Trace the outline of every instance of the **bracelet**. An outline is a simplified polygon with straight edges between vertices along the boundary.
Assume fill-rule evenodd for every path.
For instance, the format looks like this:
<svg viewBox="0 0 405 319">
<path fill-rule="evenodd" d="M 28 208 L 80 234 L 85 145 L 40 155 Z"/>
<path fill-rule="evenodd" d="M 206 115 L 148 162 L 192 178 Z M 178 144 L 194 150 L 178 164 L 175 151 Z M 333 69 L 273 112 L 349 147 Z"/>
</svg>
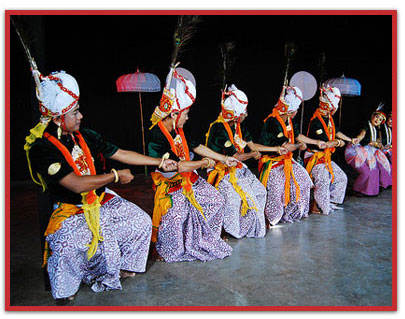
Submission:
<svg viewBox="0 0 405 319">
<path fill-rule="evenodd" d="M 337 141 L 336 147 L 339 147 L 341 145 L 341 141 L 339 139 L 335 140 Z"/>
<path fill-rule="evenodd" d="M 117 183 L 119 180 L 119 176 L 117 172 L 113 167 L 111 170 L 111 171 L 114 175 L 115 176 L 114 183 Z"/>
<path fill-rule="evenodd" d="M 162 158 L 160 163 L 158 167 L 159 168 L 161 168 L 162 167 L 165 160 L 166 159 Z"/>
<path fill-rule="evenodd" d="M 171 155 L 167 152 L 168 153 L 165 153 L 162 157 L 161 161 L 158 167 L 159 168 L 161 168 L 163 165 L 165 160 L 169 158 L 170 156 Z"/>
<path fill-rule="evenodd" d="M 205 157 L 202 159 L 203 161 L 206 160 L 209 162 L 205 165 L 206 164 L 202 165 L 202 168 L 209 168 L 211 163 L 210 159 L 207 157 Z"/>
</svg>

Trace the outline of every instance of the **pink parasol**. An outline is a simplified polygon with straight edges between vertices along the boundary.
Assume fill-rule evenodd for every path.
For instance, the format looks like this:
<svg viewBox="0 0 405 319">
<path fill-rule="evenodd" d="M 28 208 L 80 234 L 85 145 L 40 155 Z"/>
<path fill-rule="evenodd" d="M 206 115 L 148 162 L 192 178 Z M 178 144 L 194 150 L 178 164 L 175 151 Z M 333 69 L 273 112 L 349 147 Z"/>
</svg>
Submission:
<svg viewBox="0 0 405 319">
<path fill-rule="evenodd" d="M 138 68 L 136 73 L 126 74 L 121 76 L 116 80 L 117 92 L 139 92 L 139 97 L 141 117 L 142 136 L 143 146 L 143 153 L 145 156 L 145 139 L 144 135 L 143 112 L 142 107 L 141 92 L 159 92 L 161 89 L 160 82 L 159 78 L 155 75 L 151 73 L 146 73 L 140 72 Z M 146 166 L 145 167 L 145 174 L 147 173 Z"/>
</svg>

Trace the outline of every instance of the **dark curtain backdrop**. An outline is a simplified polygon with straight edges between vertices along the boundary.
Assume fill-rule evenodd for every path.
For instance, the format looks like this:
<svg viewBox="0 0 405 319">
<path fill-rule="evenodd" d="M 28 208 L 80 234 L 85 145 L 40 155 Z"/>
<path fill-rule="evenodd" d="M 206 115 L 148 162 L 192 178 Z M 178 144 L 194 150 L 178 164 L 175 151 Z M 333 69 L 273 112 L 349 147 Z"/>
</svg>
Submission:
<svg viewBox="0 0 405 319">
<path fill-rule="evenodd" d="M 223 16 L 203 16 L 196 35 L 180 58 L 181 66 L 193 72 L 197 83 L 197 99 L 191 110 L 191 117 L 187 124 L 194 137 L 202 141 L 210 123 L 215 120 L 220 110 L 221 80 L 218 73 L 219 43 L 229 39 L 236 42 L 236 64 L 230 81 L 247 94 L 249 101 L 247 122 L 254 139 L 258 139 L 264 118 L 270 113 L 279 96 L 283 82 L 285 65 L 284 48 L 286 42 L 293 41 L 297 49 L 291 66 L 289 79 L 297 71 L 308 71 L 320 81 L 320 57 L 323 52 L 326 56 L 324 79 L 345 75 L 356 79 L 363 85 L 361 97 L 344 97 L 343 102 L 341 130 L 349 136 L 358 133 L 380 101 L 386 101 L 386 111 L 391 110 L 392 92 L 392 16 L 373 15 L 285 16 L 261 15 Z M 31 47 L 40 71 L 44 74 L 63 69 L 76 78 L 81 89 L 80 106 L 84 116 L 83 125 L 97 130 L 107 139 L 123 148 L 142 152 L 139 103 L 138 93 L 116 93 L 115 81 L 120 75 L 135 72 L 138 66 L 141 71 L 157 74 L 163 86 L 169 65 L 172 47 L 172 36 L 178 16 L 98 15 L 85 16 L 69 15 L 23 16 L 24 20 L 33 41 Z M 10 159 L 12 180 L 29 180 L 29 173 L 23 148 L 25 135 L 38 121 L 39 116 L 34 91 L 34 83 L 20 43 L 12 26 L 10 30 L 11 98 L 11 148 Z M 146 132 L 150 125 L 149 119 L 160 98 L 160 93 L 142 93 L 144 120 Z M 313 99 L 305 102 L 304 132 L 310 117 L 318 104 L 318 92 Z M 143 167 L 131 168 L 135 172 L 143 172 Z"/>
</svg>

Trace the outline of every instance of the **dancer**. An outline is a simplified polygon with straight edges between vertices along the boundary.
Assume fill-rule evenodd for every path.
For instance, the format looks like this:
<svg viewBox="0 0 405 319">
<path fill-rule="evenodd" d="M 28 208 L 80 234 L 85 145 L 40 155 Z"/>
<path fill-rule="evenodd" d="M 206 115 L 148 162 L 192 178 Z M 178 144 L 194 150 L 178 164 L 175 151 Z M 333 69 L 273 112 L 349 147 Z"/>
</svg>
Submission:
<svg viewBox="0 0 405 319">
<path fill-rule="evenodd" d="M 389 160 L 391 164 L 391 169 L 392 167 L 392 112 L 390 112 L 388 116 L 387 120 L 383 125 L 382 132 L 382 139 L 383 151 Z"/>
<path fill-rule="evenodd" d="M 353 188 L 356 193 L 360 196 L 375 196 L 379 194 L 380 188 L 384 189 L 392 185 L 391 166 L 387 156 L 383 153 L 382 136 L 380 125 L 385 123 L 386 116 L 382 109 L 384 104 L 380 103 L 376 110 L 372 114 L 370 119 L 357 137 L 360 141 L 360 145 L 354 145 L 350 144 L 346 147 L 345 154 L 346 162 L 356 170 L 359 174 L 354 183 Z"/>
<path fill-rule="evenodd" d="M 264 209 L 267 193 L 265 188 L 245 164 L 240 163 L 235 167 L 228 167 L 219 162 L 213 169 L 208 169 L 208 182 L 216 187 L 225 198 L 225 209 L 224 228 L 225 232 L 237 238 L 245 237 L 263 237 L 265 233 L 265 224 Z M 223 92 L 221 100 L 221 112 L 216 121 L 211 124 L 206 136 L 206 146 L 219 153 L 234 157 L 242 162 L 251 158 L 259 159 L 261 156 L 260 151 L 276 152 L 279 148 L 265 146 L 253 143 L 251 136 L 243 122 L 247 115 L 248 98 L 243 91 L 237 89 L 235 85 L 231 85 L 228 89 Z M 247 145 L 251 152 L 245 152 Z M 288 153 L 283 147 L 282 152 Z"/>
<path fill-rule="evenodd" d="M 339 166 L 331 159 L 336 147 L 343 147 L 346 143 L 343 141 L 349 142 L 358 143 L 358 139 L 353 139 L 348 137 L 336 128 L 332 117 L 337 111 L 341 97 L 339 88 L 334 87 L 326 87 L 322 86 L 320 91 L 319 106 L 314 113 L 309 123 L 307 136 L 314 139 L 316 138 L 326 142 L 327 147 L 321 151 L 316 145 L 305 151 L 304 160 L 308 172 L 312 178 L 314 183 L 314 201 L 310 211 L 313 213 L 321 213 L 327 215 L 334 209 L 342 209 L 335 204 L 342 204 L 345 197 L 347 182 L 347 176 Z"/>
<path fill-rule="evenodd" d="M 298 125 L 292 123 L 292 117 L 294 117 L 302 101 L 302 93 L 300 89 L 296 87 L 284 86 L 279 99 L 271 114 L 265 119 L 261 134 L 260 143 L 266 146 L 274 146 L 279 148 L 278 154 L 271 153 L 267 155 L 262 156 L 259 163 L 260 180 L 267 189 L 267 200 L 265 208 L 265 214 L 271 226 L 281 221 L 290 223 L 308 217 L 310 194 L 310 189 L 313 185 L 311 179 L 305 169 L 292 158 L 292 152 L 297 149 L 304 150 L 307 144 L 313 144 L 322 149 L 326 148 L 326 143 L 322 141 L 309 138 L 299 133 Z M 281 147 L 287 148 L 288 153 L 281 156 Z"/>
<path fill-rule="evenodd" d="M 178 171 L 169 173 L 162 173 L 159 169 L 152 173 L 155 189 L 155 204 L 153 214 L 153 231 L 152 240 L 155 244 L 157 259 L 169 262 L 200 260 L 205 261 L 216 259 L 223 259 L 231 254 L 232 249 L 220 236 L 224 218 L 225 200 L 221 194 L 196 173 L 197 168 L 211 168 L 216 165 L 215 160 L 229 166 L 237 165 L 237 159 L 217 153 L 185 136 L 183 127 L 188 119 L 188 112 L 196 97 L 196 89 L 192 82 L 180 75 L 173 66 L 170 71 L 160 104 L 156 107 L 151 119 L 152 125 L 149 135 L 148 146 L 149 155 L 155 157 L 161 157 L 168 153 L 171 158 L 178 160 Z M 202 160 L 194 160 L 192 151 L 204 157 Z"/>
<path fill-rule="evenodd" d="M 133 277 L 135 273 L 145 271 L 151 236 L 151 220 L 147 213 L 136 205 L 127 201 L 104 187 L 111 182 L 127 184 L 134 178 L 129 169 L 115 170 L 104 174 L 101 157 L 105 157 L 130 165 L 162 165 L 164 170 L 174 170 L 177 166 L 176 161 L 149 157 L 138 153 L 122 149 L 106 141 L 95 131 L 80 127 L 83 116 L 79 109 L 79 85 L 72 76 L 62 71 L 53 73 L 45 77 L 34 69 L 34 76 L 38 84 L 37 91 L 41 114 L 40 123 L 32 129 L 26 139 L 25 148 L 32 178 L 37 183 L 49 189 L 55 208 L 45 233 L 46 239 L 46 246 L 43 266 L 47 266 L 53 298 L 73 300 L 82 282 L 91 285 L 91 289 L 96 292 L 114 289 L 122 289 L 119 277 Z M 39 180 L 34 179 L 34 171 Z"/>
</svg>

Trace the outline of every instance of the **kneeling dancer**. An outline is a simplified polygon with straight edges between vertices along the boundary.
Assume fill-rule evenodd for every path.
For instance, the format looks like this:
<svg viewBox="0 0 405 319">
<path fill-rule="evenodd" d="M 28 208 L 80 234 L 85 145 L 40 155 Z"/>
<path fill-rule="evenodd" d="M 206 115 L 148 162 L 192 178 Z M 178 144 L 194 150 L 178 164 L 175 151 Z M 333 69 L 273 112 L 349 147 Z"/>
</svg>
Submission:
<svg viewBox="0 0 405 319">
<path fill-rule="evenodd" d="M 266 231 L 265 226 L 264 208 L 266 201 L 267 192 L 265 188 L 245 164 L 240 163 L 235 167 L 228 167 L 220 162 L 212 169 L 208 169 L 208 182 L 213 185 L 223 194 L 226 203 L 225 208 L 224 228 L 225 232 L 237 238 L 245 237 L 263 237 Z M 252 138 L 246 126 L 243 122 L 247 115 L 247 110 L 248 100 L 246 94 L 232 85 L 228 89 L 223 92 L 221 100 L 221 112 L 216 121 L 211 124 L 209 130 L 206 135 L 206 146 L 219 153 L 234 157 L 240 161 L 244 161 L 252 158 L 259 159 L 261 155 L 259 151 L 277 151 L 277 147 L 268 147 L 253 143 Z M 247 145 L 251 152 L 245 152 Z"/>
<path fill-rule="evenodd" d="M 147 213 L 137 206 L 105 188 L 107 184 L 113 182 L 128 183 L 134 178 L 129 169 L 116 170 L 103 174 L 103 159 L 108 158 L 132 165 L 157 165 L 161 160 L 123 149 L 103 140 L 99 134 L 92 130 L 80 127 L 82 116 L 79 110 L 79 86 L 74 78 L 62 71 L 45 77 L 35 70 L 33 75 L 37 77 L 38 87 L 37 95 L 40 102 L 41 119 L 38 125 L 30 130 L 31 134 L 27 136 L 25 148 L 32 178 L 36 182 L 49 190 L 55 210 L 50 218 L 45 234 L 46 238 L 46 246 L 43 266 L 47 266 L 53 297 L 73 299 L 82 282 L 91 285 L 91 289 L 96 292 L 114 289 L 121 289 L 120 277 L 133 277 L 135 273 L 145 271 L 151 236 L 151 220 Z M 168 159 L 163 165 L 165 169 L 174 169 L 178 163 Z M 32 171 L 37 172 L 38 182 L 33 176 Z"/>
<path fill-rule="evenodd" d="M 319 106 L 314 113 L 309 123 L 307 136 L 311 138 L 316 138 L 326 142 L 326 149 L 321 150 L 316 146 L 312 147 L 306 151 L 304 158 L 307 170 L 314 182 L 314 202 L 312 208 L 313 213 L 321 213 L 328 215 L 333 209 L 342 209 L 335 204 L 342 204 L 345 197 L 347 182 L 347 176 L 339 166 L 331 159 L 336 147 L 342 147 L 346 144 L 343 141 L 357 143 L 358 139 L 351 139 L 336 129 L 332 116 L 337 111 L 341 97 L 339 88 L 333 87 L 322 87 L 320 91 Z"/>
<path fill-rule="evenodd" d="M 183 127 L 188 119 L 189 109 L 195 100 L 196 90 L 192 82 L 177 73 L 176 69 L 172 66 L 159 106 L 156 107 L 151 119 L 152 125 L 148 139 L 148 151 L 150 156 L 163 157 L 168 153 L 170 157 L 179 160 L 177 172 L 164 173 L 159 170 L 151 173 L 155 189 L 155 204 L 153 214 L 153 229 L 152 240 L 155 244 L 158 259 L 162 259 L 167 262 L 188 261 L 196 260 L 207 261 L 215 259 L 222 259 L 232 254 L 232 248 L 220 238 L 224 217 L 225 201 L 223 197 L 216 189 L 197 174 L 196 169 L 201 168 L 206 168 L 215 166 L 215 159 L 231 166 L 237 163 L 236 159 L 219 154 L 185 136 Z M 190 150 L 202 156 L 207 156 L 200 160 L 193 161 L 193 154 Z"/>
<path fill-rule="evenodd" d="M 321 148 L 326 148 L 325 142 L 311 139 L 299 133 L 298 125 L 292 123 L 292 119 L 296 114 L 299 107 L 302 101 L 302 91 L 297 87 L 284 86 L 279 99 L 271 114 L 265 119 L 261 134 L 260 143 L 267 146 L 275 146 L 279 148 L 278 154 L 270 153 L 261 157 L 259 164 L 260 179 L 267 190 L 267 200 L 265 208 L 265 214 L 271 226 L 275 225 L 281 221 L 291 223 L 300 219 L 308 216 L 310 195 L 310 190 L 313 185 L 310 177 L 305 169 L 293 159 L 293 152 L 298 149 L 303 150 L 306 148 L 306 143 L 317 145 Z M 287 148 L 288 154 L 282 154 L 281 147 Z"/>
<path fill-rule="evenodd" d="M 347 145 L 345 152 L 345 161 L 356 170 L 359 174 L 354 183 L 353 187 L 354 191 L 363 195 L 372 196 L 378 195 L 381 189 L 387 188 L 392 185 L 392 177 L 391 164 L 388 158 L 384 152 L 383 140 L 381 130 L 381 125 L 385 123 L 386 119 L 386 115 L 382 110 L 383 105 L 381 102 L 376 111 L 372 112 L 371 118 L 357 137 L 360 144 L 356 145 Z"/>
</svg>

